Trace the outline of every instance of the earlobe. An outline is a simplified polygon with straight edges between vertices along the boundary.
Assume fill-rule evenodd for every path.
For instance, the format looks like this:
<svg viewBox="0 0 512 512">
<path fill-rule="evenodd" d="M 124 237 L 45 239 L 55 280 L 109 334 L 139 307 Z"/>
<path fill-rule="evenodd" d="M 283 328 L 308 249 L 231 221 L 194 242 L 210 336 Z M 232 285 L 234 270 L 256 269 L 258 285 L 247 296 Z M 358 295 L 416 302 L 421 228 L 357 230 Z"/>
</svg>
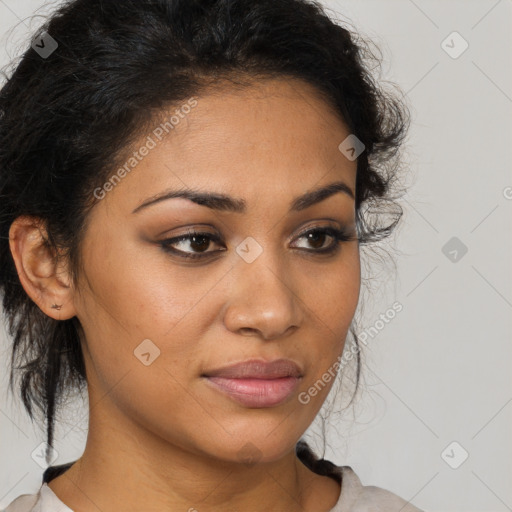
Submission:
<svg viewBox="0 0 512 512">
<path fill-rule="evenodd" d="M 29 296 L 46 315 L 57 320 L 63 320 L 71 318 L 76 315 L 70 282 L 70 275 L 66 264 L 59 260 L 47 241 L 45 224 L 39 217 L 21 216 L 14 220 L 9 231 L 9 242 L 10 248 L 21 284 Z"/>
</svg>

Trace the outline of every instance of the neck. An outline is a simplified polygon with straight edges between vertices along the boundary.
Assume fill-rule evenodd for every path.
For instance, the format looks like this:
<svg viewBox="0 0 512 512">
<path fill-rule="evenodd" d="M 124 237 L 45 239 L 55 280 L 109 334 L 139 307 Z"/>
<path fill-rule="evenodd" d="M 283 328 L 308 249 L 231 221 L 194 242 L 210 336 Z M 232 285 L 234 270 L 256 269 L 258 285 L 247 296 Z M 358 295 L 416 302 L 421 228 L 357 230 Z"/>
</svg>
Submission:
<svg viewBox="0 0 512 512">
<path fill-rule="evenodd" d="M 79 512 L 97 511 L 108 512 L 122 509 L 126 512 L 143 510 L 148 511 L 176 510 L 210 512 L 227 509 L 254 512 L 274 510 L 292 512 L 329 511 L 339 498 L 340 487 L 334 480 L 313 473 L 298 459 L 294 448 L 277 460 L 252 465 L 239 461 L 222 460 L 200 451 L 193 446 L 185 449 L 159 437 L 121 415 L 112 422 L 112 412 L 105 416 L 97 405 L 90 413 L 89 432 L 83 456 L 66 472 L 50 482 L 49 486 L 61 500 L 73 510 Z"/>
</svg>

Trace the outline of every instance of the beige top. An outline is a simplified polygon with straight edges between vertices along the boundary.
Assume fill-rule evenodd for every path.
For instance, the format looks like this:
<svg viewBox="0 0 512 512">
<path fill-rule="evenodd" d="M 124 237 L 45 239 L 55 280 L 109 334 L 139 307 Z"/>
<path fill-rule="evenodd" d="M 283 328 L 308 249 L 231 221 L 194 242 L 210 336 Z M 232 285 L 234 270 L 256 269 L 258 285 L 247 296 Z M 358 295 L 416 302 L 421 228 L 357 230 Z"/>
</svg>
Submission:
<svg viewBox="0 0 512 512">
<path fill-rule="evenodd" d="M 391 492 L 375 486 L 363 486 L 360 480 L 350 466 L 336 466 L 342 474 L 342 487 L 339 499 L 330 512 L 423 512 Z M 3 512 L 74 512 L 63 503 L 45 482 L 40 488 L 37 494 L 27 494 L 17 497 Z"/>
</svg>

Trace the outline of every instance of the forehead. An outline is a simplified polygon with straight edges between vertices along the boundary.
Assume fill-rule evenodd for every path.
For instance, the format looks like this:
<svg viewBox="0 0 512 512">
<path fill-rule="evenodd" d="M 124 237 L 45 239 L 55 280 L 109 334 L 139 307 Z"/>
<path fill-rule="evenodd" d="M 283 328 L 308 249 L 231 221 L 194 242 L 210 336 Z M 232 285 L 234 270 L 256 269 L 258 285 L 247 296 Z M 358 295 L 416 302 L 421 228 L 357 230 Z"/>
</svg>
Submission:
<svg viewBox="0 0 512 512">
<path fill-rule="evenodd" d="M 195 98 L 196 104 L 191 108 L 182 108 L 187 102 L 172 107 L 163 113 L 131 149 L 136 152 L 150 137 L 154 145 L 109 196 L 119 195 L 130 211 L 148 196 L 159 193 L 165 188 L 202 188 L 206 190 L 220 191 L 247 198 L 248 203 L 257 200 L 262 192 L 297 196 L 305 191 L 341 178 L 354 190 L 357 163 L 349 160 L 339 151 L 338 146 L 349 134 L 348 128 L 341 118 L 322 98 L 313 87 L 298 80 L 262 80 L 244 88 L 218 88 Z"/>
<path fill-rule="evenodd" d="M 280 156 L 289 160 L 296 159 L 317 159 L 325 154 L 325 150 L 329 150 L 328 155 L 336 154 L 340 135 L 349 135 L 348 130 L 343 120 L 322 98 L 312 85 L 294 79 L 275 79 L 256 82 L 250 86 L 241 88 L 219 88 L 197 99 L 197 105 L 190 113 L 186 115 L 169 137 L 164 137 L 163 143 L 168 145 L 174 152 L 180 151 L 190 156 L 206 158 L 208 154 L 220 158 L 228 159 L 226 152 L 236 151 L 239 159 L 250 159 L 255 153 L 260 155 L 267 149 L 273 149 L 276 160 Z M 196 146 L 199 141 L 211 145 L 202 147 Z"/>
</svg>

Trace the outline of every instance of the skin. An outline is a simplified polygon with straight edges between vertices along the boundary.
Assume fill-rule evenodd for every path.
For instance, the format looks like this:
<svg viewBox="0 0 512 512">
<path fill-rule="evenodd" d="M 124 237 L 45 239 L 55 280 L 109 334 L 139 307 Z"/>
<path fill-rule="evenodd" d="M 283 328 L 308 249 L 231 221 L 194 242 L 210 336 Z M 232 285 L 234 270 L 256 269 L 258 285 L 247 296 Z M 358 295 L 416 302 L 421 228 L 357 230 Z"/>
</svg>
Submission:
<svg viewBox="0 0 512 512">
<path fill-rule="evenodd" d="M 302 211 L 287 213 L 290 202 L 303 193 L 336 181 L 344 181 L 355 194 L 356 162 L 347 160 L 337 147 L 350 133 L 345 124 L 310 85 L 296 80 L 271 79 L 240 89 L 226 88 L 200 96 L 196 107 L 91 211 L 82 247 L 83 270 L 77 283 L 72 282 L 66 260 L 58 261 L 42 243 L 43 229 L 34 218 L 20 217 L 11 225 L 10 247 L 24 288 L 46 315 L 62 320 L 77 316 L 84 330 L 82 345 L 86 366 L 89 397 L 89 432 L 83 456 L 68 471 L 48 484 L 61 500 L 76 512 L 189 510 L 208 511 L 329 511 L 339 499 L 340 487 L 333 479 L 310 472 L 295 455 L 295 444 L 312 423 L 333 384 L 334 378 L 305 405 L 297 397 L 324 375 L 342 353 L 346 336 L 359 300 L 360 264 L 358 241 L 341 242 L 333 255 L 320 255 L 313 252 L 334 243 L 328 235 L 315 243 L 300 235 L 304 229 L 347 226 L 355 233 L 355 202 L 347 193 L 337 193 Z M 303 369 L 303 378 L 293 395 L 283 403 L 269 408 L 246 408 L 206 384 L 202 372 L 252 358 L 290 358 Z M 215 211 L 182 198 L 166 200 L 132 214 L 142 202 L 166 190 L 186 187 L 219 192 L 247 201 L 247 213 Z M 223 242 L 193 245 L 190 240 L 172 247 L 190 253 L 226 249 L 208 259 L 187 261 L 164 251 L 158 242 L 187 233 L 187 227 L 221 236 Z M 251 264 L 244 261 L 234 249 L 250 235 L 264 250 Z M 133 352 L 147 338 L 159 348 L 161 354 L 146 367 Z M 257 463 L 245 464 L 241 459 L 241 450 L 250 441 Z M 62 304 L 60 311 L 50 308 L 54 304 Z"/>
</svg>

